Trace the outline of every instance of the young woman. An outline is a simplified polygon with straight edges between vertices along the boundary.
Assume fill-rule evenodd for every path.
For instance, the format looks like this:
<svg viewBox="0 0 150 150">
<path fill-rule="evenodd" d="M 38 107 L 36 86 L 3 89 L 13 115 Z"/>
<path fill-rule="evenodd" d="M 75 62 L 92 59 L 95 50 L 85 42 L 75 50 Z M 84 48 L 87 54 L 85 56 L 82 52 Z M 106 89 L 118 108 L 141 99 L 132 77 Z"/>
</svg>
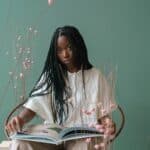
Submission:
<svg viewBox="0 0 150 150">
<path fill-rule="evenodd" d="M 96 121 L 99 119 L 99 124 L 102 120 L 98 118 L 104 113 L 100 105 L 105 105 L 105 100 L 109 98 L 109 89 L 105 80 L 100 71 L 93 67 L 93 65 L 89 62 L 87 53 L 87 49 L 84 41 L 78 29 L 72 26 L 65 26 L 57 28 L 53 35 L 50 45 L 49 51 L 47 56 L 43 70 L 40 77 L 35 86 L 29 95 L 28 101 L 24 104 L 24 108 L 21 113 L 17 116 L 13 117 L 7 125 L 6 128 L 8 132 L 13 132 L 20 131 L 24 125 L 32 119 L 35 115 L 39 115 L 46 123 L 53 123 L 65 126 L 72 126 L 82 124 L 88 124 Z M 40 149 L 44 150 L 57 149 L 62 149 L 62 147 L 69 150 L 85 150 L 90 149 L 87 143 L 82 140 L 78 140 L 77 142 L 73 141 L 72 142 L 68 142 L 64 145 L 56 146 L 48 144 L 36 143 L 32 142 L 14 141 L 10 149 L 17 150 L 20 148 L 22 150 L 27 149 L 36 150 Z M 112 120 L 108 117 L 106 115 L 109 115 L 110 110 L 105 110 L 105 116 L 112 124 L 111 130 L 110 134 L 114 134 L 115 130 L 115 126 Z"/>
</svg>

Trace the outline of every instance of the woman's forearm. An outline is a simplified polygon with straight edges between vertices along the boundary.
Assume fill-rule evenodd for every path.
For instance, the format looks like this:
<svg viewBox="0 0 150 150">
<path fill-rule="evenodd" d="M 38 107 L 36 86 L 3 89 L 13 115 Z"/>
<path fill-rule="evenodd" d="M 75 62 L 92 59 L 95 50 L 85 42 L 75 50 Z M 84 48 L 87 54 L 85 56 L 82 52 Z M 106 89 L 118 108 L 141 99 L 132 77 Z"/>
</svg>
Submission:
<svg viewBox="0 0 150 150">
<path fill-rule="evenodd" d="M 21 114 L 20 112 L 19 117 L 25 122 L 23 123 L 28 123 L 29 121 L 33 119 L 36 114 L 36 113 L 31 110 L 27 108 L 24 108 L 22 112 L 21 110 Z"/>
</svg>

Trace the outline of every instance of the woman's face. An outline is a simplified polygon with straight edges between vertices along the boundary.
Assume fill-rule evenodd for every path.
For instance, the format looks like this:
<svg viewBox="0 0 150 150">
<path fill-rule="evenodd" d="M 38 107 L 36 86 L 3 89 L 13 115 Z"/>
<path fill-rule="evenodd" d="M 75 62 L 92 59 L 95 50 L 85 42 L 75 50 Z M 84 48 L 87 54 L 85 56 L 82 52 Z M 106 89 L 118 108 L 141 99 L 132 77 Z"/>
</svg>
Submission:
<svg viewBox="0 0 150 150">
<path fill-rule="evenodd" d="M 73 50 L 72 52 L 71 46 L 66 36 L 59 36 L 57 42 L 57 54 L 58 60 L 59 60 L 61 64 L 65 65 L 69 71 L 71 71 L 75 69 L 76 68 L 75 65 L 75 59 L 73 55 Z"/>
</svg>

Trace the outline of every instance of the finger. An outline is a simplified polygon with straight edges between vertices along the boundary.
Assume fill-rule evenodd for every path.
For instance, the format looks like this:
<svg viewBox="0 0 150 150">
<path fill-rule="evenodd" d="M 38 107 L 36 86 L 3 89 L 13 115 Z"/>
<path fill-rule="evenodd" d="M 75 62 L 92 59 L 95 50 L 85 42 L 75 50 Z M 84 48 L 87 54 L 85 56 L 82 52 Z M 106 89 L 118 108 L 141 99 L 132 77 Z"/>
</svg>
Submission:
<svg viewBox="0 0 150 150">
<path fill-rule="evenodd" d="M 112 131 L 112 129 L 108 128 L 105 130 L 105 134 L 107 135 L 111 135 Z"/>
<path fill-rule="evenodd" d="M 19 117 L 16 117 L 14 118 L 16 123 L 16 127 L 17 131 L 21 131 L 21 123 Z"/>
<path fill-rule="evenodd" d="M 5 127 L 5 129 L 8 133 L 9 134 L 10 133 L 10 129 L 8 123 Z"/>
<path fill-rule="evenodd" d="M 114 126 L 114 122 L 111 120 L 113 119 L 107 118 L 108 119 L 104 120 L 103 124 L 105 127 L 106 128 L 112 128 Z"/>
<path fill-rule="evenodd" d="M 102 129 L 105 127 L 101 124 L 96 124 L 95 127 L 97 130 Z"/>
<path fill-rule="evenodd" d="M 112 126 L 106 127 L 105 130 L 105 134 L 110 135 L 116 134 L 115 133 L 115 126 L 113 124 Z"/>
<path fill-rule="evenodd" d="M 9 126 L 12 132 L 16 132 L 17 131 L 16 127 L 16 123 L 14 119 L 15 118 L 13 118 L 10 123 Z"/>
<path fill-rule="evenodd" d="M 11 123 L 10 122 L 7 126 L 7 130 L 9 134 L 13 134 L 14 132 L 13 128 L 12 127 Z"/>
</svg>

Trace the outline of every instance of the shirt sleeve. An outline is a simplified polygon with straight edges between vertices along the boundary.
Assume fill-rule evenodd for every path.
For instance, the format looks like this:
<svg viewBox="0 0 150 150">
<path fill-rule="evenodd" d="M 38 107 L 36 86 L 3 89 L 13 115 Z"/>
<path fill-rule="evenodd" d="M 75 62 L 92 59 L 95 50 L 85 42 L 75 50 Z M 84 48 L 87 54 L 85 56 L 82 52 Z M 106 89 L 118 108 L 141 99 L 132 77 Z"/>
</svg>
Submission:
<svg viewBox="0 0 150 150">
<path fill-rule="evenodd" d="M 24 107 L 29 109 L 36 113 L 36 114 L 46 121 L 50 122 L 51 123 L 53 122 L 51 108 L 51 98 L 50 94 L 41 96 L 30 97 L 27 102 L 23 105 Z"/>
</svg>

